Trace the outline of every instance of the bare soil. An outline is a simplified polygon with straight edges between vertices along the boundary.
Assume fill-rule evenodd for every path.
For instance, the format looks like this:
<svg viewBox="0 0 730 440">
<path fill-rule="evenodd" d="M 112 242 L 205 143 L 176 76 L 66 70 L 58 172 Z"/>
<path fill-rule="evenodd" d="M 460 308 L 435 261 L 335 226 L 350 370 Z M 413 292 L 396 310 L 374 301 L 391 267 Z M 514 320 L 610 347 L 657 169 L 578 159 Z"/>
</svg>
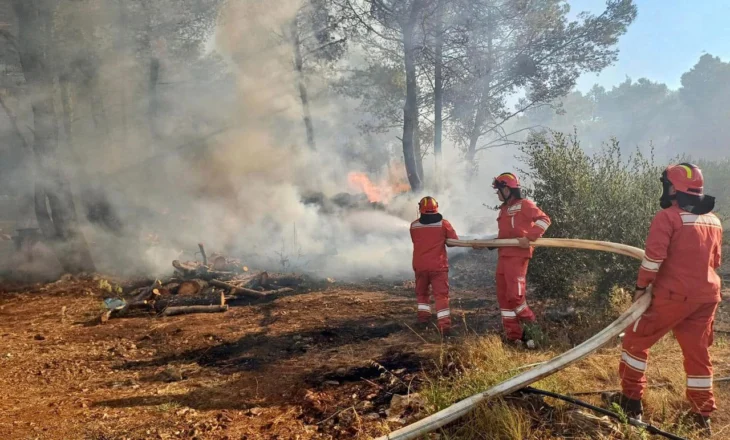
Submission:
<svg viewBox="0 0 730 440">
<path fill-rule="evenodd" d="M 324 290 L 278 297 L 270 300 L 233 303 L 230 312 L 161 318 L 150 316 L 113 319 L 102 325 L 98 321 L 105 292 L 98 289 L 98 280 L 68 280 L 0 296 L 0 439 L 287 439 L 364 438 L 386 432 L 385 413 L 393 394 L 403 394 L 418 387 L 422 370 L 434 368 L 443 343 L 436 330 L 415 330 L 414 297 L 410 283 L 399 285 L 382 281 L 359 286 L 333 285 Z M 454 319 L 459 327 L 482 332 L 498 326 L 495 298 L 484 291 L 458 291 L 453 296 Z"/>
<path fill-rule="evenodd" d="M 459 337 L 445 342 L 434 329 L 415 329 L 413 282 L 399 283 L 377 280 L 356 285 L 333 284 L 319 291 L 290 294 L 262 300 L 235 302 L 227 313 L 191 315 L 161 318 L 152 316 L 114 319 L 100 325 L 101 301 L 108 294 L 99 288 L 99 280 L 69 280 L 12 291 L 6 284 L 0 303 L 0 439 L 92 439 L 96 440 L 149 439 L 332 439 L 369 438 L 401 426 L 388 421 L 386 412 L 393 395 L 420 389 L 426 372 L 439 372 L 444 351 L 459 343 Z M 499 312 L 491 285 L 479 289 L 453 288 L 452 314 L 458 333 L 474 332 L 482 334 L 499 330 Z M 718 320 L 718 330 L 730 329 L 730 317 L 724 307 Z M 719 402 L 721 420 L 729 420 L 726 402 Z M 535 302 L 536 313 L 546 312 Z"/>
</svg>

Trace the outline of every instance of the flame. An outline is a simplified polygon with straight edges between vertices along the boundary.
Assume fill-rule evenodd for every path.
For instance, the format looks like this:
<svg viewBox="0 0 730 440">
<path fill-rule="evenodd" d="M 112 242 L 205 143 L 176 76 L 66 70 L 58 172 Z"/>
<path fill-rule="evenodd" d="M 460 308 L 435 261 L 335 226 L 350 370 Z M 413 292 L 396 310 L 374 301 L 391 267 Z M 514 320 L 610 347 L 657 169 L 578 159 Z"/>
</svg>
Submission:
<svg viewBox="0 0 730 440">
<path fill-rule="evenodd" d="M 391 175 L 389 179 L 376 183 L 371 180 L 366 173 L 353 171 L 348 174 L 348 183 L 352 189 L 365 194 L 371 203 L 387 203 L 396 195 L 410 190 L 410 185 L 406 182 L 395 180 L 398 179 Z"/>
</svg>

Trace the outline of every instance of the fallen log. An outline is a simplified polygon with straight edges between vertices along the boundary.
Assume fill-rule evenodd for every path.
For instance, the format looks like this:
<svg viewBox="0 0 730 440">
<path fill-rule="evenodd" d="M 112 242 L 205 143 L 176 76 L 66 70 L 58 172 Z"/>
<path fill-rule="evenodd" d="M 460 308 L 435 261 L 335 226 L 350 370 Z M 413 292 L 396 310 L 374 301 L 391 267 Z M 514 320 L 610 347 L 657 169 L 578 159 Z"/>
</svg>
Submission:
<svg viewBox="0 0 730 440">
<path fill-rule="evenodd" d="M 227 258 L 223 255 L 217 254 L 215 253 L 209 256 L 208 263 L 208 267 L 213 270 L 221 272 L 244 273 L 248 272 L 249 268 L 242 264 L 240 260 L 236 259 L 231 259 Z"/>
<path fill-rule="evenodd" d="M 236 260 L 230 260 L 217 254 L 212 254 L 209 259 L 205 253 L 205 264 L 195 261 L 187 261 L 173 260 L 172 264 L 176 271 L 186 278 L 198 278 L 207 280 L 212 279 L 230 279 L 239 274 L 248 272 L 249 269 Z M 202 254 L 205 248 L 201 248 Z"/>
<path fill-rule="evenodd" d="M 180 283 L 172 282 L 173 283 L 168 283 L 163 286 L 159 289 L 160 294 L 164 296 L 169 295 L 176 295 L 178 292 L 178 288 L 179 290 Z"/>
<path fill-rule="evenodd" d="M 311 283 L 311 279 L 305 275 L 293 274 L 286 274 L 262 272 L 258 281 L 260 285 L 268 290 L 273 290 L 274 288 L 293 287 L 291 288 L 297 287 Z"/>
<path fill-rule="evenodd" d="M 209 282 L 211 285 L 225 289 L 227 289 L 231 295 L 241 294 L 254 297 L 259 298 L 266 296 L 263 292 L 247 288 L 242 287 L 238 287 L 234 285 L 222 281 L 216 280 L 210 280 Z"/>
<path fill-rule="evenodd" d="M 201 266 L 199 263 L 193 262 L 182 262 L 178 260 L 173 260 L 172 263 L 173 267 L 184 276 L 192 276 L 196 275 Z"/>
<path fill-rule="evenodd" d="M 255 289 L 257 287 L 261 287 L 262 285 L 261 281 L 265 278 L 267 272 L 258 272 L 260 273 L 249 274 L 237 276 L 237 277 L 228 281 L 228 283 L 236 287 L 243 287 L 251 289 Z"/>
<path fill-rule="evenodd" d="M 230 268 L 227 261 L 225 257 L 220 255 L 216 255 L 218 256 L 213 256 L 212 259 L 211 266 L 214 270 L 221 271 L 229 270 Z"/>
<path fill-rule="evenodd" d="M 586 357 L 616 337 L 629 325 L 641 316 L 651 304 L 651 285 L 646 293 L 634 303 L 616 320 L 603 330 L 588 340 L 568 351 L 532 369 L 511 378 L 483 392 L 473 395 L 423 419 L 379 438 L 376 440 L 407 440 L 417 438 L 444 426 L 471 412 L 476 406 L 488 399 L 503 396 L 523 388 L 545 377 L 549 376 Z M 539 239 L 531 244 L 536 247 L 555 247 L 605 251 L 642 259 L 645 252 L 638 248 L 621 244 L 586 240 L 558 239 Z M 452 246 L 481 248 L 519 246 L 517 239 L 485 240 L 473 240 L 465 241 L 448 239 L 447 245 Z"/>
<path fill-rule="evenodd" d="M 204 290 L 208 286 L 207 282 L 201 279 L 192 279 L 181 282 L 177 290 L 177 296 L 192 296 L 196 295 Z"/>
<path fill-rule="evenodd" d="M 151 307 L 148 301 L 154 296 L 159 295 L 159 291 L 156 290 L 161 286 L 161 282 L 159 280 L 155 280 L 150 286 L 141 288 L 139 293 L 134 296 L 131 300 L 127 301 L 123 308 L 116 310 L 112 310 L 106 317 L 102 316 L 102 323 L 114 316 L 123 316 L 129 312 L 129 310 L 139 308 L 147 308 Z"/>
<path fill-rule="evenodd" d="M 217 280 L 210 280 L 209 283 L 214 286 L 226 289 L 228 289 L 231 295 L 241 295 L 258 298 L 262 298 L 266 296 L 285 293 L 293 291 L 293 288 L 283 288 L 274 290 L 264 291 L 259 291 L 243 287 L 239 287 L 228 283 Z"/>
<path fill-rule="evenodd" d="M 161 316 L 171 316 L 184 314 L 205 313 L 219 313 L 228 311 L 228 305 L 206 305 L 184 306 L 174 306 L 168 307 L 162 311 Z"/>
</svg>

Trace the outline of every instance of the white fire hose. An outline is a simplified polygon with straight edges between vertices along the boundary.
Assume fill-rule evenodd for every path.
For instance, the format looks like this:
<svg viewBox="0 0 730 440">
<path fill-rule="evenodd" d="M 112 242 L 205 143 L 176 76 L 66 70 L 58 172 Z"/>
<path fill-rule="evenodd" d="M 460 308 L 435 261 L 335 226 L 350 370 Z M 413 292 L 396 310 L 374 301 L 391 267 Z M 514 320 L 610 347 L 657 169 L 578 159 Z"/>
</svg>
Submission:
<svg viewBox="0 0 730 440">
<path fill-rule="evenodd" d="M 581 344 L 534 368 L 511 378 L 483 392 L 473 395 L 419 421 L 381 437 L 376 440 L 404 440 L 413 439 L 437 429 L 464 416 L 486 399 L 507 395 L 555 373 L 573 363 L 586 357 L 619 335 L 629 325 L 641 316 L 649 306 L 651 301 L 651 285 L 646 293 L 616 320 L 600 332 Z M 628 256 L 641 260 L 645 254 L 643 250 L 630 246 L 608 242 L 567 239 L 540 239 L 530 244 L 536 247 L 554 247 L 604 251 Z M 483 248 L 488 247 L 492 248 L 518 246 L 518 241 L 514 239 L 503 239 L 499 240 L 447 240 L 448 245 L 462 247 Z"/>
</svg>

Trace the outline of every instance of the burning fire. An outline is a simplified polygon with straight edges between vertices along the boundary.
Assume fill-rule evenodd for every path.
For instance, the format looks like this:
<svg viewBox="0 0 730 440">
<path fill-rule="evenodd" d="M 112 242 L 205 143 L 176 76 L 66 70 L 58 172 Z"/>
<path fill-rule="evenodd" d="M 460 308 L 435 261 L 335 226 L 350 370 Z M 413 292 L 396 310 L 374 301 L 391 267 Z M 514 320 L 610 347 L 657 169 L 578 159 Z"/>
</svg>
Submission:
<svg viewBox="0 0 730 440">
<path fill-rule="evenodd" d="M 408 183 L 399 180 L 394 176 L 376 183 L 370 180 L 366 173 L 353 171 L 348 174 L 348 183 L 352 189 L 364 193 L 370 202 L 388 203 L 396 195 L 407 191 L 411 188 Z"/>
</svg>

